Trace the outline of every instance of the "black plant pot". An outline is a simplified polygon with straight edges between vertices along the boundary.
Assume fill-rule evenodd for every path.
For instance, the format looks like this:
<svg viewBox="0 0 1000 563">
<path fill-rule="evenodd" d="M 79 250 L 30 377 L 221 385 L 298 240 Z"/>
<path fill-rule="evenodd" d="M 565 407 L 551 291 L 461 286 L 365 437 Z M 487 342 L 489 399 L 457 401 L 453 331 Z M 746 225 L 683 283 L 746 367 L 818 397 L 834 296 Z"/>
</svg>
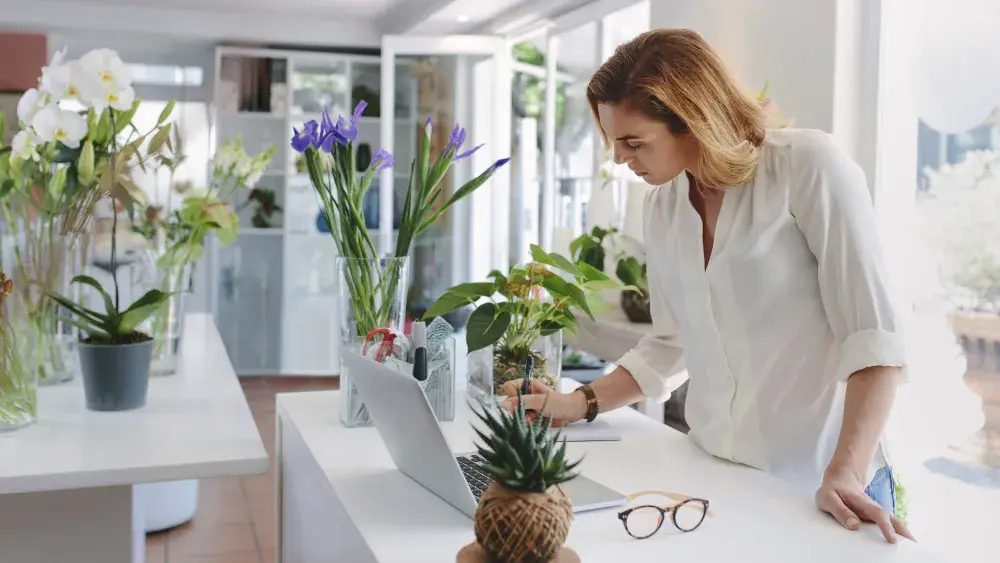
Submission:
<svg viewBox="0 0 1000 563">
<path fill-rule="evenodd" d="M 78 348 L 87 408 L 94 411 L 126 411 L 143 407 L 146 403 L 151 363 L 155 342 L 152 338 L 145 341 L 122 345 L 79 343 Z"/>
<path fill-rule="evenodd" d="M 650 308 L 650 304 L 648 298 L 639 292 L 631 291 L 623 291 L 621 295 L 621 306 L 626 315 L 631 322 L 646 324 L 652 323 Z"/>
</svg>

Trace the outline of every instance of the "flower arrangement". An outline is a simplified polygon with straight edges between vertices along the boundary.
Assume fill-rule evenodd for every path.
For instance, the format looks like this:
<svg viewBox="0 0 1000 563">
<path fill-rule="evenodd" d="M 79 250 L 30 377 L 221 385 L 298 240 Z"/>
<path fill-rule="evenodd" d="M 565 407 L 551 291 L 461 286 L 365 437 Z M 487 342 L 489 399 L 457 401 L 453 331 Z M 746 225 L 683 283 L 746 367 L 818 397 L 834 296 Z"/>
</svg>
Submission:
<svg viewBox="0 0 1000 563">
<path fill-rule="evenodd" d="M 358 178 L 355 165 L 358 125 L 367 104 L 361 100 L 350 118 L 339 117 L 335 123 L 325 110 L 319 124 L 313 119 L 294 131 L 290 142 L 293 149 L 303 154 L 311 183 L 316 193 L 343 264 L 343 274 L 354 324 L 353 336 L 364 338 L 370 331 L 389 325 L 393 312 L 402 309 L 396 298 L 404 268 L 401 262 L 409 253 L 413 241 L 453 205 L 483 185 L 509 158 L 500 159 L 475 178 L 457 189 L 447 199 L 440 184 L 453 163 L 474 154 L 482 145 L 463 151 L 466 131 L 456 123 L 445 150 L 432 161 L 430 153 L 432 122 L 429 117 L 425 124 L 417 157 L 413 162 L 394 251 L 384 267 L 364 221 L 363 198 L 378 172 L 394 165 L 394 157 L 383 149 L 377 150 L 368 166 Z"/>
<path fill-rule="evenodd" d="M 573 332 L 577 325 L 576 310 L 594 319 L 589 298 L 597 292 L 623 288 L 620 284 L 590 265 L 582 262 L 574 264 L 561 255 L 547 253 L 537 245 L 531 245 L 532 263 L 512 266 L 506 275 L 495 270 L 487 276 L 493 281 L 464 283 L 451 288 L 428 309 L 424 318 L 440 316 L 462 307 L 478 304 L 468 320 L 466 328 L 466 341 L 470 354 L 493 345 L 493 385 L 498 395 L 504 382 L 524 377 L 526 363 L 531 358 L 533 376 L 551 387 L 555 387 L 557 368 L 550 369 L 548 358 L 533 348 L 539 339 L 562 331 Z M 543 299 L 543 291 L 548 294 L 549 299 Z"/>
<path fill-rule="evenodd" d="M 16 107 L 19 127 L 10 147 L 0 151 L 0 201 L 8 226 L 21 225 L 22 241 L 14 248 L 20 297 L 18 305 L 25 308 L 36 337 L 37 358 L 43 381 L 69 372 L 58 329 L 57 304 L 45 296 L 51 292 L 64 290 L 78 239 L 90 223 L 96 203 L 108 195 L 122 202 L 143 199 L 142 191 L 131 181 L 131 170 L 155 165 L 158 153 L 169 144 L 170 124 L 166 123 L 174 104 L 168 104 L 153 129 L 142 134 L 131 121 L 140 104 L 132 87 L 130 71 L 113 50 L 96 48 L 77 60 L 65 60 L 65 50 L 56 53 L 49 65 L 43 68 L 38 87 L 27 90 Z"/>
</svg>

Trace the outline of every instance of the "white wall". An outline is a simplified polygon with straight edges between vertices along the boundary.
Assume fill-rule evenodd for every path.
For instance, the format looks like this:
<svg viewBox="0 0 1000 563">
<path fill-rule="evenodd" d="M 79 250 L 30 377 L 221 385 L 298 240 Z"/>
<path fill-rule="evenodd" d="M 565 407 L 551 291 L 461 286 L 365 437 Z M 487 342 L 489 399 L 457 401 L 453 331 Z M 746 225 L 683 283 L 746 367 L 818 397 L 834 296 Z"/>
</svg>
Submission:
<svg viewBox="0 0 1000 563">
<path fill-rule="evenodd" d="M 834 134 L 840 144 L 865 170 L 870 188 L 874 190 L 879 59 L 879 0 L 712 0 L 651 0 L 651 27 L 656 28 L 688 28 L 697 31 L 716 49 L 746 88 L 757 92 L 770 79 L 770 94 L 785 117 L 793 119 L 795 127 L 820 129 Z"/>
</svg>

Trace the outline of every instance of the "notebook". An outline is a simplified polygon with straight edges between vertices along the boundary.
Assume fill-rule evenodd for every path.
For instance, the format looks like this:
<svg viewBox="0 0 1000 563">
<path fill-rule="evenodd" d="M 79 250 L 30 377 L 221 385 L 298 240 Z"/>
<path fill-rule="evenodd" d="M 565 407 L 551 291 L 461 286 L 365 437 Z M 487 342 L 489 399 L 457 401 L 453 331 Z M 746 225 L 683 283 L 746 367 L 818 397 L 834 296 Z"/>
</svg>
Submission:
<svg viewBox="0 0 1000 563">
<path fill-rule="evenodd" d="M 617 441 L 621 440 L 621 433 L 605 421 L 598 418 L 591 423 L 584 421 L 577 422 L 564 427 L 551 429 L 551 431 L 558 431 L 561 437 L 564 437 L 567 442 L 612 441 Z"/>
</svg>

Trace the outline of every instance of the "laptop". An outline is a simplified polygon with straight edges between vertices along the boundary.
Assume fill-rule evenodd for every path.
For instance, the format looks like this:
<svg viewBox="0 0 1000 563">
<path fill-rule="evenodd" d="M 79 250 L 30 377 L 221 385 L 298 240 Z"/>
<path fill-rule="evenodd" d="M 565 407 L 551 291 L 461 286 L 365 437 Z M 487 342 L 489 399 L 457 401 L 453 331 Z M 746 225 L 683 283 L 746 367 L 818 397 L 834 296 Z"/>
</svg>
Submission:
<svg viewBox="0 0 1000 563">
<path fill-rule="evenodd" d="M 414 378 L 348 350 L 342 350 L 342 357 L 346 366 L 353 375 L 352 379 L 379 432 L 394 463 L 400 471 L 469 517 L 474 517 L 479 500 L 489 485 L 490 477 L 482 468 L 483 459 L 474 453 L 456 455 L 451 450 L 439 425 L 423 390 Z M 624 495 L 580 475 L 562 486 L 572 502 L 574 513 L 623 505 Z"/>
</svg>

